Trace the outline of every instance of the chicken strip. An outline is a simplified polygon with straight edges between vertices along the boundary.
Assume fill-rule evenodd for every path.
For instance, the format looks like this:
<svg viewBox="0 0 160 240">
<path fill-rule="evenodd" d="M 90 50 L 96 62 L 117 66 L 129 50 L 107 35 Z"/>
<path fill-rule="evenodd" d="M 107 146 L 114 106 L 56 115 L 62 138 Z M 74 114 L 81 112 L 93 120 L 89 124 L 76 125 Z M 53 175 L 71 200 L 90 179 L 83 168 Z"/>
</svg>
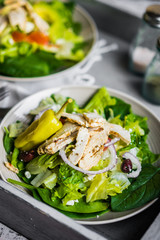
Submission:
<svg viewBox="0 0 160 240">
<path fill-rule="evenodd" d="M 82 156 L 86 146 L 88 142 L 89 137 L 89 133 L 87 128 L 81 127 L 78 132 L 76 140 L 76 144 L 75 147 L 72 152 L 69 156 L 68 160 L 75 165 L 78 163 Z"/>
<path fill-rule="evenodd" d="M 126 130 L 119 125 L 115 124 L 110 124 L 109 122 L 109 129 L 110 127 L 109 134 L 112 134 L 118 137 L 124 141 L 127 145 L 131 142 L 130 134 L 129 131 Z"/>
<path fill-rule="evenodd" d="M 46 34 L 48 33 L 49 27 L 48 23 L 41 18 L 37 13 L 33 12 L 31 12 L 30 15 L 38 29 L 42 32 Z"/>
<path fill-rule="evenodd" d="M 108 137 L 105 130 L 101 130 L 103 131 L 100 131 L 90 135 L 90 140 L 89 138 L 88 144 L 87 144 L 82 157 L 80 161 L 79 162 L 79 167 L 85 170 L 89 170 L 94 166 L 96 166 L 101 158 L 103 152 L 104 146 L 108 139 Z"/>
<path fill-rule="evenodd" d="M 77 135 L 77 131 L 73 133 L 69 136 L 63 139 L 59 139 L 56 141 L 52 142 L 52 143 L 45 147 L 45 153 L 49 154 L 53 154 L 60 150 L 62 148 L 71 143 L 75 140 Z"/>
<path fill-rule="evenodd" d="M 38 154 L 42 154 L 46 153 L 46 148 L 49 149 L 50 144 L 53 148 L 54 144 L 52 143 L 57 143 L 61 141 L 62 139 L 62 141 L 68 137 L 74 132 L 76 132 L 79 128 L 79 126 L 75 124 L 71 123 L 68 123 L 68 122 L 64 124 L 62 128 L 53 135 L 50 139 L 45 141 L 42 145 L 39 146 L 37 152 L 38 150 Z"/>
<path fill-rule="evenodd" d="M 25 31 L 27 19 L 26 18 L 27 13 L 26 12 L 22 7 L 20 7 L 15 10 L 10 11 L 8 15 L 9 21 L 11 25 L 11 26 L 16 27 L 14 26 L 19 26 L 19 28 L 23 31 Z"/>
<path fill-rule="evenodd" d="M 6 27 L 7 25 L 7 18 L 4 16 L 0 16 L 0 35 Z"/>
<path fill-rule="evenodd" d="M 96 113 L 92 113 L 88 112 L 90 113 L 83 113 L 83 115 L 86 120 L 89 124 L 96 123 L 104 123 L 104 121 L 106 121 L 104 118 Z"/>
<path fill-rule="evenodd" d="M 81 114 L 77 114 L 63 113 L 62 116 L 63 117 L 67 118 L 67 121 L 76 123 L 82 126 L 87 127 L 102 127 L 103 129 L 103 125 L 106 120 L 102 118 L 102 117 L 97 114 L 93 113 L 83 113 L 83 115 Z"/>
<path fill-rule="evenodd" d="M 64 113 L 60 116 L 67 118 L 67 121 L 79 124 L 80 125 L 86 127 L 87 126 L 87 122 L 84 118 L 82 114 L 76 114 Z"/>
</svg>

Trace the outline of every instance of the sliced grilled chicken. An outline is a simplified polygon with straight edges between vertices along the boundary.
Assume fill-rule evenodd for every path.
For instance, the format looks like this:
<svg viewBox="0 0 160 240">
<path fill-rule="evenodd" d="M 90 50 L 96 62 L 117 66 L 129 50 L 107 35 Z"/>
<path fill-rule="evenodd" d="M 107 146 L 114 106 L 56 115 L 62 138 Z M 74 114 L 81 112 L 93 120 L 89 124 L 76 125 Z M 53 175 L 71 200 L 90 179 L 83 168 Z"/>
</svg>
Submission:
<svg viewBox="0 0 160 240">
<path fill-rule="evenodd" d="M 14 167 L 11 163 L 7 162 L 4 163 L 7 168 L 11 171 L 15 173 L 19 173 L 19 172 L 18 168 Z"/>
<path fill-rule="evenodd" d="M 0 35 L 6 27 L 7 25 L 7 18 L 4 16 L 0 16 Z"/>
<path fill-rule="evenodd" d="M 118 137 L 123 140 L 126 144 L 129 144 L 131 141 L 130 135 L 129 131 L 125 130 L 124 128 L 119 125 L 115 124 L 109 124 L 110 127 L 109 134 L 112 134 Z"/>
<path fill-rule="evenodd" d="M 58 142 L 62 140 L 62 141 L 68 137 L 73 133 L 77 131 L 79 128 L 79 126 L 75 124 L 67 122 L 63 126 L 60 130 L 56 132 L 56 134 L 52 136 L 49 140 L 46 140 L 43 144 L 38 147 L 38 154 L 42 154 L 46 153 L 46 148 L 49 149 L 49 146 L 54 143 Z"/>
<path fill-rule="evenodd" d="M 25 31 L 26 25 L 26 21 L 27 21 L 26 17 L 27 13 L 24 9 L 25 8 L 20 7 L 15 10 L 10 11 L 8 15 L 9 21 L 11 25 L 11 26 L 16 27 L 14 26 L 19 26 L 19 28 L 23 31 Z"/>
<path fill-rule="evenodd" d="M 79 163 L 79 167 L 85 170 L 89 170 L 93 167 L 96 166 L 102 157 L 104 146 L 101 146 L 98 150 L 98 151 L 93 154 L 88 160 L 84 161 L 81 160 Z"/>
<path fill-rule="evenodd" d="M 24 6 L 24 1 L 16 1 L 14 2 L 10 3 L 12 4 L 7 4 L 2 8 L 0 10 L 0 14 L 7 15 L 10 11 L 18 9 L 20 7 Z"/>
<path fill-rule="evenodd" d="M 45 147 L 45 153 L 49 154 L 53 154 L 60 150 L 62 148 L 71 143 L 75 140 L 77 135 L 77 131 L 73 133 L 69 136 L 63 139 L 59 138 L 58 140 L 53 142 Z"/>
<path fill-rule="evenodd" d="M 46 34 L 48 33 L 49 26 L 47 22 L 42 19 L 37 13 L 33 12 L 31 12 L 30 15 L 38 29 L 42 32 Z"/>
<path fill-rule="evenodd" d="M 63 112 L 62 117 L 64 117 L 68 120 L 67 121 L 76 123 L 82 126 L 87 127 L 103 127 L 103 125 L 105 121 L 106 120 L 102 118 L 102 117 L 95 113 L 90 113 L 76 114 L 64 113 Z"/>
<path fill-rule="evenodd" d="M 63 113 L 62 116 L 63 117 L 67 118 L 67 121 L 79 124 L 80 125 L 86 127 L 87 123 L 87 122 L 84 118 L 82 114 L 77 114 Z"/>
<path fill-rule="evenodd" d="M 83 113 L 83 115 L 86 120 L 89 124 L 96 123 L 104 123 L 105 119 L 101 116 L 96 113 Z"/>
<path fill-rule="evenodd" d="M 78 163 L 82 156 L 86 146 L 88 142 L 89 137 L 89 133 L 87 128 L 81 127 L 78 132 L 76 140 L 76 143 L 75 147 L 72 152 L 69 156 L 69 158 L 68 158 L 70 162 L 72 162 L 75 166 Z"/>
<path fill-rule="evenodd" d="M 89 170 L 90 169 L 94 166 L 96 166 L 101 158 L 103 152 L 104 146 L 108 139 L 108 137 L 105 130 L 101 130 L 103 131 L 96 132 L 96 134 L 91 134 L 89 139 L 88 144 L 87 144 L 82 157 L 80 161 L 79 162 L 79 167 L 85 170 Z"/>
<path fill-rule="evenodd" d="M 15 3 L 24 2 L 24 0 L 5 0 L 4 3 L 5 5 L 9 5 Z"/>
</svg>

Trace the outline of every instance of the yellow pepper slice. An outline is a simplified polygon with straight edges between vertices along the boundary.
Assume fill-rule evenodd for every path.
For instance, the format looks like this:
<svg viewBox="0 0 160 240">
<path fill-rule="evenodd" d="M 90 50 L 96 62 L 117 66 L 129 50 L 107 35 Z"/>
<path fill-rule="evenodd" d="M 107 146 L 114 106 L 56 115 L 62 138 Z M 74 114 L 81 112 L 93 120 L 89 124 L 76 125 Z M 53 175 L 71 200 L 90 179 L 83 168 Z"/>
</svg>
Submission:
<svg viewBox="0 0 160 240">
<path fill-rule="evenodd" d="M 18 148 L 19 148 L 24 151 L 28 151 L 32 149 L 40 144 L 56 132 L 62 127 L 62 125 L 61 121 L 58 120 L 53 111 L 54 110 L 48 109 L 50 110 L 45 111 L 41 117 L 33 122 L 32 123 L 25 131 L 16 138 L 15 143 L 15 147 Z"/>
</svg>

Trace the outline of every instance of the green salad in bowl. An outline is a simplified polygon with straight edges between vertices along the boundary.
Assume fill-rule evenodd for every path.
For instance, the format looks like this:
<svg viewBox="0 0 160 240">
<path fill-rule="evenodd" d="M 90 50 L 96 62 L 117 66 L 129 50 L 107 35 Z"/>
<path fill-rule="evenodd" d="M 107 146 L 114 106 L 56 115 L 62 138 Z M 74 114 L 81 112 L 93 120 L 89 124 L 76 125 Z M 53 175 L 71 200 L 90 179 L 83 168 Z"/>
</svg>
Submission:
<svg viewBox="0 0 160 240">
<path fill-rule="evenodd" d="M 48 2 L 44 1 L 9 0 L 5 0 L 1 2 L 0 15 L 0 74 L 6 76 L 16 78 L 32 78 L 45 76 L 58 73 L 72 67 L 83 60 L 84 60 L 86 56 L 94 45 L 94 31 L 92 32 L 94 24 L 88 15 L 79 7 L 75 7 L 74 2 L 64 2 L 57 0 L 52 0 Z M 88 33 L 86 32 L 86 28 L 88 28 Z"/>
<path fill-rule="evenodd" d="M 130 104 L 116 97 L 111 97 L 106 88 L 102 87 L 96 91 L 92 97 L 83 105 L 79 106 L 73 98 L 68 97 L 55 93 L 49 95 L 44 98 L 40 95 L 41 100 L 37 106 L 26 113 L 24 103 L 20 107 L 28 121 L 23 121 L 17 117 L 15 122 L 9 124 L 4 127 L 4 132 L 3 143 L 7 156 L 8 161 L 4 164 L 8 169 L 17 174 L 21 182 L 14 179 L 8 178 L 7 181 L 13 184 L 22 186 L 30 191 L 34 198 L 47 204 L 57 209 L 68 216 L 77 219 L 91 218 L 102 215 L 107 212 L 121 212 L 137 208 L 143 206 L 160 195 L 160 190 L 159 186 L 160 178 L 160 168 L 153 166 L 153 163 L 157 162 L 160 155 L 152 153 L 146 141 L 149 131 L 146 117 L 142 117 L 133 113 Z M 82 94 L 86 94 L 87 88 L 84 88 Z"/>
</svg>

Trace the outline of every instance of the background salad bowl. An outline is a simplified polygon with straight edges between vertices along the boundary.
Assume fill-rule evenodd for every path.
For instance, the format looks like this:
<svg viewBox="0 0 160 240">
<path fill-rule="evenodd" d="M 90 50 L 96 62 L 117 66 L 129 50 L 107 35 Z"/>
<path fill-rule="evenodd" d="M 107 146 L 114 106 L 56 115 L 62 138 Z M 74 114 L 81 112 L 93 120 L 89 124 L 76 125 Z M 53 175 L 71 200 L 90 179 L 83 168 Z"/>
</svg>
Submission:
<svg viewBox="0 0 160 240">
<path fill-rule="evenodd" d="M 95 55 L 96 48 L 98 47 L 97 43 L 98 37 L 98 33 L 96 25 L 94 21 L 90 15 L 82 8 L 79 6 L 75 6 L 74 12 L 73 15 L 73 19 L 77 24 L 77 22 L 81 24 L 81 31 L 79 35 L 83 37 L 84 42 L 87 42 L 87 44 L 83 45 L 82 48 L 84 52 L 84 57 L 83 59 L 76 62 L 71 66 L 63 70 L 43 76 L 39 76 L 31 77 L 33 76 L 25 77 L 18 77 L 6 76 L 1 74 L 0 77 L 1 80 L 17 82 L 45 81 L 50 80 L 52 79 L 53 81 L 56 79 L 62 78 L 70 75 L 78 70 L 80 73 L 81 68 L 84 68 L 84 66 L 93 55 L 94 54 Z"/>
<path fill-rule="evenodd" d="M 68 96 L 75 99 L 78 105 L 82 106 L 99 88 L 98 86 L 71 86 L 67 87 L 61 87 L 50 89 L 44 90 L 30 96 L 23 100 L 10 110 L 4 118 L 1 123 L 0 132 L 0 173 L 3 180 L 5 181 L 9 178 L 20 181 L 16 174 L 10 171 L 3 164 L 7 161 L 6 157 L 6 153 L 3 145 L 4 127 L 6 127 L 12 123 L 18 120 L 26 121 L 27 117 L 27 113 L 29 113 L 32 109 L 36 108 L 40 101 L 45 98 L 49 96 L 53 93 L 57 93 L 66 96 Z M 160 146 L 159 138 L 160 132 L 160 123 L 157 117 L 148 109 L 142 104 L 133 98 L 126 94 L 116 90 L 108 88 L 110 95 L 121 99 L 131 105 L 134 113 L 148 118 L 148 124 L 150 131 L 148 138 L 148 143 L 150 148 L 153 153 L 158 153 Z M 97 224 L 103 224 L 115 222 L 128 218 L 135 215 L 149 207 L 156 200 L 154 200 L 144 205 L 134 209 L 122 212 L 112 212 L 112 211 L 105 213 L 101 216 L 93 217 L 95 218 L 84 219 L 78 220 L 79 223 L 92 225 Z M 21 189 L 19 190 L 25 191 L 25 190 L 15 185 L 12 187 Z"/>
</svg>

